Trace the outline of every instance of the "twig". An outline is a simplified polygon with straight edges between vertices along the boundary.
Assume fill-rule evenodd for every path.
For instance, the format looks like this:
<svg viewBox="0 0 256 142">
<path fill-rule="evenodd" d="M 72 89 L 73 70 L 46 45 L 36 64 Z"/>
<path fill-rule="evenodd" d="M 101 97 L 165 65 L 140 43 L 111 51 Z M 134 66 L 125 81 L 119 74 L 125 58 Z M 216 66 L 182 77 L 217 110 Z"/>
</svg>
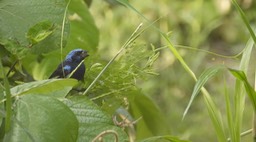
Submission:
<svg viewBox="0 0 256 142">
<path fill-rule="evenodd" d="M 98 140 L 104 136 L 105 135 L 109 134 L 113 134 L 115 137 L 115 141 L 113 142 L 118 142 L 119 141 L 118 138 L 118 133 L 116 131 L 112 130 L 107 130 L 105 131 L 104 131 L 97 135 L 92 141 L 93 142 L 97 142 L 97 140 Z"/>
<path fill-rule="evenodd" d="M 14 69 L 15 65 L 17 64 L 19 60 L 16 60 L 12 66 L 10 68 L 7 74 L 5 75 L 8 77 L 13 69 Z"/>
</svg>

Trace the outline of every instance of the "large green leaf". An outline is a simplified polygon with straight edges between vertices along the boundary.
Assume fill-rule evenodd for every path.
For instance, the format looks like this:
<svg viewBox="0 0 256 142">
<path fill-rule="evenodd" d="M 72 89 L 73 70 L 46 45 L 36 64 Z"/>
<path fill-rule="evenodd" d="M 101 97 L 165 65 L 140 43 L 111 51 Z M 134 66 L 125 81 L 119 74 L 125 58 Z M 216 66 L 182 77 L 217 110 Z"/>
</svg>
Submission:
<svg viewBox="0 0 256 142">
<path fill-rule="evenodd" d="M 120 128 L 114 125 L 111 117 L 106 113 L 99 109 L 93 102 L 89 100 L 84 96 L 78 97 L 77 96 L 65 101 L 65 102 L 75 114 L 79 122 L 79 129 L 78 142 L 87 142 L 91 141 L 100 134 L 106 132 L 111 132 L 103 136 L 103 141 L 106 142 L 112 142 L 116 139 L 115 138 L 114 136 L 116 132 L 119 142 L 123 142 L 127 141 L 128 138 L 125 132 Z"/>
<path fill-rule="evenodd" d="M 144 95 L 138 92 L 135 96 L 134 94 L 134 100 L 130 102 L 130 111 L 134 118 L 141 118 L 136 125 L 137 130 L 136 134 L 137 134 L 136 138 L 138 139 L 142 139 L 147 137 L 161 135 L 169 134 L 170 132 L 167 122 L 167 121 L 164 116 L 159 109 L 153 102 L 151 99 Z"/>
<path fill-rule="evenodd" d="M 6 142 L 28 142 L 32 141 L 41 142 L 75 142 L 77 138 L 78 132 L 78 122 L 73 112 L 64 104 L 58 100 L 53 97 L 36 95 L 27 95 L 23 96 L 17 100 L 14 106 L 14 117 L 11 130 L 6 136 L 5 139 Z"/>
<path fill-rule="evenodd" d="M 70 90 L 71 90 L 73 86 L 77 84 L 77 80 L 73 79 L 51 79 L 47 80 L 37 81 L 26 83 L 16 86 L 11 89 L 11 94 L 14 96 L 28 94 L 39 94 L 43 95 L 43 94 L 52 96 L 60 98 L 65 97 Z"/>
<path fill-rule="evenodd" d="M 21 52 L 26 48 L 26 49 L 30 48 L 35 53 L 41 54 L 42 53 L 48 52 L 60 47 L 61 31 L 66 4 L 65 0 L 54 0 L 56 1 L 48 0 L 1 0 L 0 3 L 0 43 L 4 45 L 6 49 L 13 53 L 18 47 Z M 34 30 L 36 25 L 48 20 L 52 28 L 47 33 L 51 32 L 51 34 L 40 34 L 45 38 L 41 38 L 38 43 L 31 47 L 32 43 L 30 43 L 32 37 L 27 37 L 26 34 L 33 28 Z M 66 23 L 64 33 L 64 39 L 66 39 L 69 28 L 66 20 Z M 42 33 L 40 29 L 36 28 L 37 30 L 32 33 L 38 33 L 36 32 Z M 10 43 L 15 44 L 14 46 L 10 46 Z"/>
</svg>

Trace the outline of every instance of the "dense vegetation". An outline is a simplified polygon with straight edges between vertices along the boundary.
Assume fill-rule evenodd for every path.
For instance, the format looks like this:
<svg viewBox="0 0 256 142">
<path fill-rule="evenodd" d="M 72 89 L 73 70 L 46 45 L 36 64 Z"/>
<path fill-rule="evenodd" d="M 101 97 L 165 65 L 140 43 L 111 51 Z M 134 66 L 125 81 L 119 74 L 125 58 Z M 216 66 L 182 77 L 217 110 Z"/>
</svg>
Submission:
<svg viewBox="0 0 256 142">
<path fill-rule="evenodd" d="M 181 1 L 169 0 L 156 1 L 152 0 L 142 1 L 110 0 L 104 1 L 58 0 L 54 1 L 48 0 L 0 0 L 0 114 L 1 120 L 0 135 L 1 141 L 40 141 L 45 142 L 82 141 L 98 141 L 102 139 L 106 141 L 140 141 L 144 142 L 157 141 L 235 141 L 253 141 L 253 116 L 256 106 L 255 77 L 255 56 L 254 45 L 256 38 L 253 28 L 255 24 L 256 2 L 250 0 L 238 1 L 234 0 L 230 1 L 218 0 L 214 1 L 190 0 Z M 76 48 L 81 48 L 87 50 L 90 56 L 84 60 L 87 70 L 83 81 L 80 82 L 74 79 L 47 79 L 56 67 L 65 57 L 68 52 Z"/>
</svg>

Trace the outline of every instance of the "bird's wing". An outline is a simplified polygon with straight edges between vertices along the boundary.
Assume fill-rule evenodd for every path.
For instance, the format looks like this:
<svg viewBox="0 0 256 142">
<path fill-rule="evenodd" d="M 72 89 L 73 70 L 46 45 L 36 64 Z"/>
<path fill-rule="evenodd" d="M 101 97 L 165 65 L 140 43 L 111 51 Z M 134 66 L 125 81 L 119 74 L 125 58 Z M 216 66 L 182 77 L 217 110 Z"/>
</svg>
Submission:
<svg viewBox="0 0 256 142">
<path fill-rule="evenodd" d="M 49 78 L 56 78 L 54 77 L 59 78 L 65 78 L 71 71 L 71 67 L 67 64 L 65 62 L 63 63 L 58 65 L 57 69 L 51 74 Z"/>
</svg>

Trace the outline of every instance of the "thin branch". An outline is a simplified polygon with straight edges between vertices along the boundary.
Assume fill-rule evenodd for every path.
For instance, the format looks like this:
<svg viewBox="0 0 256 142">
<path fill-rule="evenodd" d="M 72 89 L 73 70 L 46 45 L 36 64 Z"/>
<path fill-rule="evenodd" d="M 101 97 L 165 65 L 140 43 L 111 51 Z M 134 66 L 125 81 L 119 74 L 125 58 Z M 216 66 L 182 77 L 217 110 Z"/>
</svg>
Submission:
<svg viewBox="0 0 256 142">
<path fill-rule="evenodd" d="M 14 70 L 15 65 L 17 64 L 19 60 L 16 60 L 9 70 L 6 76 L 8 77 L 10 74 L 12 70 Z"/>
</svg>

